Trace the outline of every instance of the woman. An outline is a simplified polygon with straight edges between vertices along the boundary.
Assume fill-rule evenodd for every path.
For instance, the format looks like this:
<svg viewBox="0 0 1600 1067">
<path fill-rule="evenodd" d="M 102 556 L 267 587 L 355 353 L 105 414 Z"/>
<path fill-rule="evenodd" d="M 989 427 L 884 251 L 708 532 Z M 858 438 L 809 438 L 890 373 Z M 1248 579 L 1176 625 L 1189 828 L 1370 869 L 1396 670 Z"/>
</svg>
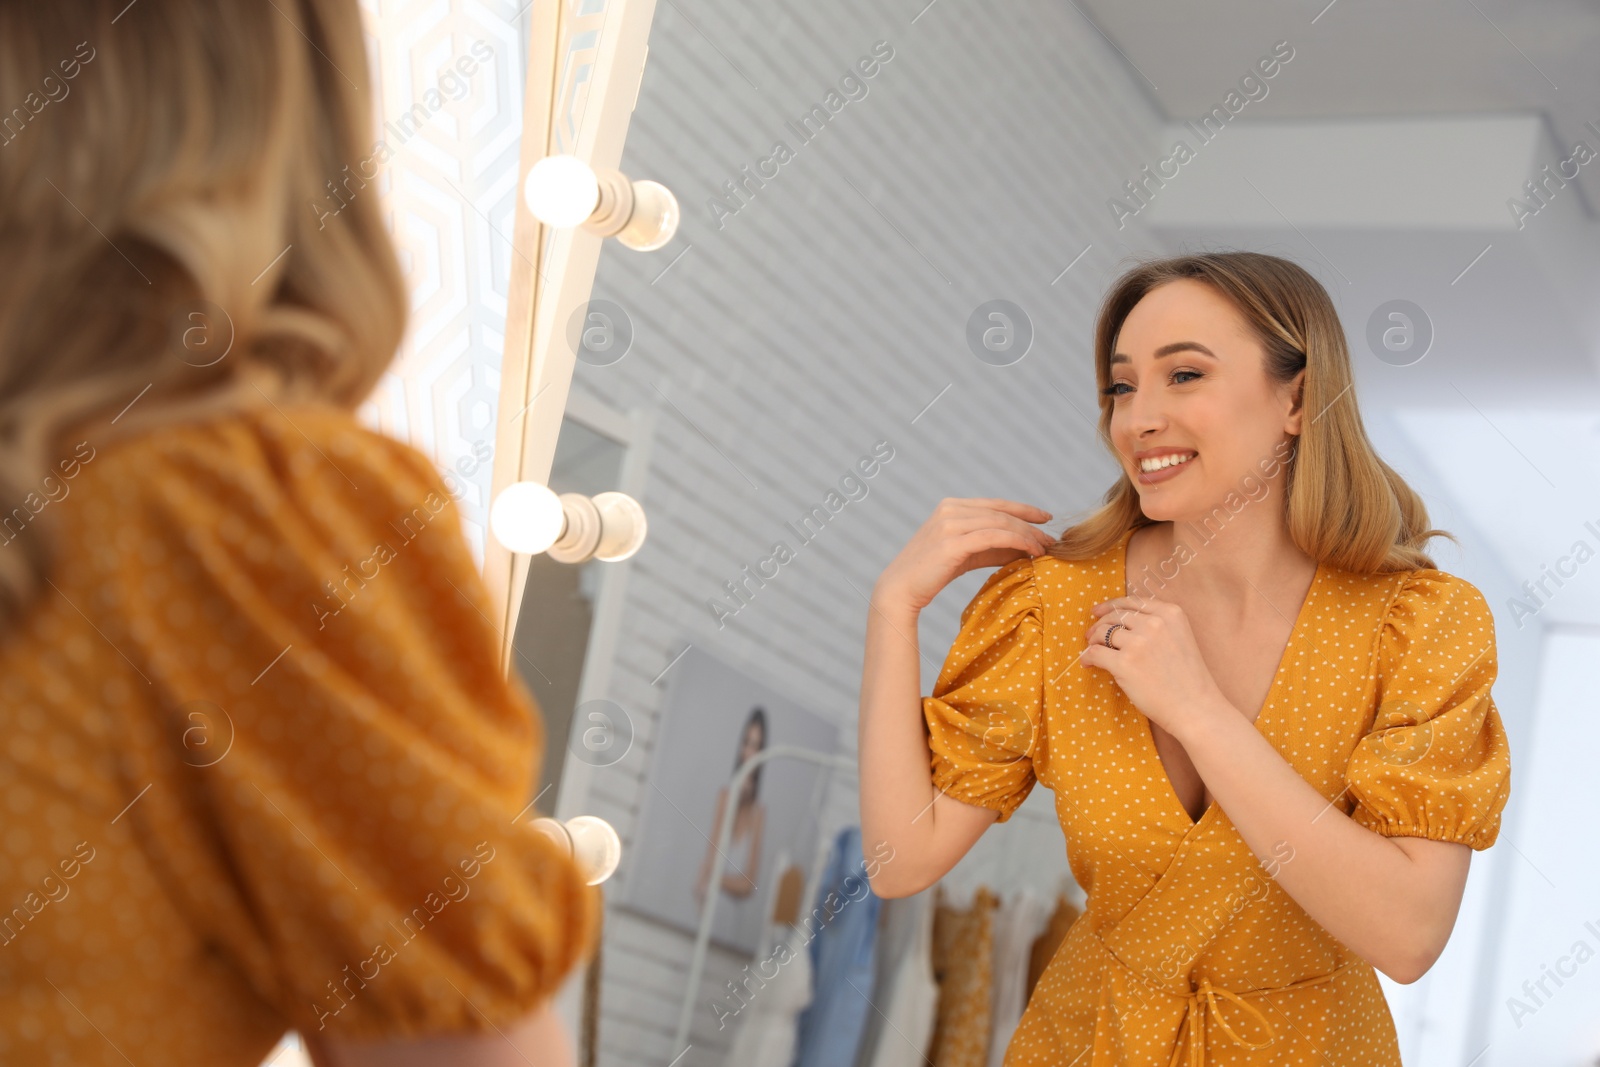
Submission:
<svg viewBox="0 0 1600 1067">
<path fill-rule="evenodd" d="M 750 901 L 758 888 L 755 878 L 760 866 L 765 809 L 759 799 L 759 784 L 763 765 L 757 765 L 743 783 L 733 821 L 729 843 L 732 850 L 743 849 L 744 861 L 736 866 L 730 855 L 720 881 L 722 892 L 741 903 Z M 759 706 L 751 709 L 740 735 L 740 742 L 734 765 L 734 772 L 766 747 L 767 729 L 765 710 Z M 718 791 L 711 833 L 694 888 L 697 911 L 703 904 L 715 855 L 715 835 L 722 824 L 728 792 L 725 784 Z M 734 918 L 741 921 L 746 913 L 740 911 Z"/>
<path fill-rule="evenodd" d="M 1471 852 L 1493 845 L 1509 789 L 1509 745 L 1489 690 L 1496 674 L 1493 621 L 1478 590 L 1435 567 L 1421 548 L 1434 535 L 1419 497 L 1373 453 L 1356 410 L 1345 339 L 1325 290 L 1301 268 L 1272 256 L 1232 253 L 1178 257 L 1133 268 L 1114 285 L 1101 310 L 1094 345 L 1103 437 L 1123 472 L 1099 510 L 1055 539 L 1033 526 L 1052 517 L 1034 506 L 996 499 L 946 499 L 878 579 L 871 603 L 860 726 L 862 824 L 867 839 L 891 841 L 897 858 L 873 882 L 881 896 L 915 894 L 946 873 L 993 821 L 1006 821 L 1039 780 L 1051 789 L 1086 909 L 1043 974 L 1007 1050 L 1006 1066 L 1321 1063 L 1398 1067 L 1397 1037 L 1374 969 L 1403 984 L 1417 980 L 1441 954 L 1459 909 Z M 932 696 L 919 699 L 916 615 L 956 574 L 999 564 L 969 605 Z"/>
<path fill-rule="evenodd" d="M 488 598 L 441 475 L 420 451 L 366 429 L 352 415 L 393 359 L 406 321 L 406 289 L 374 190 L 359 191 L 335 216 L 325 210 L 328 183 L 376 156 L 366 56 L 356 0 L 83 0 L 70 4 L 0 3 L 0 100 L 26 106 L 0 151 L 0 467 L 5 535 L 0 550 L 0 795 L 7 805 L 0 887 L 0 1061 L 254 1066 L 294 1027 L 322 1065 L 572 1063 L 570 1042 L 547 1000 L 590 950 L 598 919 L 595 896 L 572 863 L 527 824 L 544 735 L 528 692 L 503 672 Z"/>
</svg>

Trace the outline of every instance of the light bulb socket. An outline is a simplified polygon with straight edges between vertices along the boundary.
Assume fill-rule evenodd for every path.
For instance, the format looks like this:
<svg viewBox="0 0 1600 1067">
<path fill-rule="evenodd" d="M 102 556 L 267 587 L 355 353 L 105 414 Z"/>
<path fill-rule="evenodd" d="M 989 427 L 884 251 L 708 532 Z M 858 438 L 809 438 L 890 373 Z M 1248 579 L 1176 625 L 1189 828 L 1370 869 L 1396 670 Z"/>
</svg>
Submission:
<svg viewBox="0 0 1600 1067">
<path fill-rule="evenodd" d="M 560 494 L 564 518 L 563 532 L 547 551 L 550 558 L 562 563 L 581 563 L 593 558 L 611 562 L 627 559 L 640 548 L 647 534 L 647 521 L 643 508 L 631 497 L 621 492 L 603 492 L 591 498 L 579 493 Z"/>
<path fill-rule="evenodd" d="M 624 245 L 637 251 L 649 251 L 662 247 L 674 237 L 681 217 L 677 199 L 666 186 L 651 180 L 630 181 L 622 172 L 594 166 L 599 189 L 598 203 L 595 210 L 583 225 L 583 229 L 601 236 L 615 236 Z"/>
<path fill-rule="evenodd" d="M 634 212 L 635 200 L 633 183 L 619 171 L 608 168 L 593 166 L 599 189 L 599 198 L 595 209 L 583 224 L 584 229 L 602 236 L 610 236 L 620 233 L 628 224 Z"/>
<path fill-rule="evenodd" d="M 584 562 L 593 557 L 600 540 L 602 525 L 602 516 L 591 499 L 584 494 L 569 492 L 560 495 L 564 518 L 562 534 L 546 551 L 547 555 L 558 562 L 571 564 Z"/>
</svg>

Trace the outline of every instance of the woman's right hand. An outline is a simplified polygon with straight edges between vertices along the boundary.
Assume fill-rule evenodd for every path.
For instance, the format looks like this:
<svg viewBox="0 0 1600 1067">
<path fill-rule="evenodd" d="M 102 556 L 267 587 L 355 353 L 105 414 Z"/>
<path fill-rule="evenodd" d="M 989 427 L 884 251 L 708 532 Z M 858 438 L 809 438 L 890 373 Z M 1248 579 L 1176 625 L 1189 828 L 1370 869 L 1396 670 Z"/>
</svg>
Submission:
<svg viewBox="0 0 1600 1067">
<path fill-rule="evenodd" d="M 916 612 L 927 606 L 950 581 L 971 569 L 1002 566 L 1021 557 L 1039 557 L 1056 538 L 1032 524 L 1051 520 L 1051 514 L 1031 505 L 996 498 L 945 498 L 881 574 L 873 592 L 874 603 L 893 605 Z"/>
</svg>

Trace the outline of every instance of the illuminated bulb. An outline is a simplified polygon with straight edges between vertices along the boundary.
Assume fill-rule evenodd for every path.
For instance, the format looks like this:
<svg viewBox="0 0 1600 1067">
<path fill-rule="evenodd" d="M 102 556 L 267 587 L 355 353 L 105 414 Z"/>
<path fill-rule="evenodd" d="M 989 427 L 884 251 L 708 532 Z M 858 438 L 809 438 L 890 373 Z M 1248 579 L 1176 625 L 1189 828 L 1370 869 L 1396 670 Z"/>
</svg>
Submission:
<svg viewBox="0 0 1600 1067">
<path fill-rule="evenodd" d="M 625 246 L 643 252 L 662 247 L 674 237 L 682 215 L 675 195 L 661 183 L 650 180 L 632 180 L 615 169 L 593 166 L 573 155 L 555 155 L 536 161 L 524 182 L 524 197 L 531 212 L 544 224 L 558 228 L 580 227 L 602 237 L 614 236 Z"/>
<path fill-rule="evenodd" d="M 643 508 L 632 497 L 620 492 L 603 492 L 592 497 L 570 492 L 556 496 L 550 489 L 536 482 L 517 482 L 503 490 L 491 505 L 489 520 L 491 532 L 500 545 L 522 554 L 546 553 L 560 563 L 580 563 L 593 559 L 611 562 L 629 559 L 644 543 L 648 524 Z"/>
<path fill-rule="evenodd" d="M 546 225 L 561 228 L 580 226 L 592 216 L 600 202 L 600 187 L 595 171 L 584 161 L 573 155 L 556 155 L 541 159 L 532 166 L 524 185 L 524 196 L 530 211 Z"/>
<path fill-rule="evenodd" d="M 585 878 L 588 885 L 597 885 L 609 878 L 619 865 L 621 849 L 619 836 L 610 824 L 597 816 L 577 816 L 563 823 L 555 818 L 541 817 L 529 821 L 533 828 L 550 839 L 572 859 Z"/>
<path fill-rule="evenodd" d="M 562 500 L 551 490 L 538 482 L 522 481 L 510 485 L 498 495 L 491 506 L 489 520 L 491 532 L 501 544 L 515 552 L 527 554 L 537 554 L 547 551 L 563 533 L 566 522 Z"/>
</svg>

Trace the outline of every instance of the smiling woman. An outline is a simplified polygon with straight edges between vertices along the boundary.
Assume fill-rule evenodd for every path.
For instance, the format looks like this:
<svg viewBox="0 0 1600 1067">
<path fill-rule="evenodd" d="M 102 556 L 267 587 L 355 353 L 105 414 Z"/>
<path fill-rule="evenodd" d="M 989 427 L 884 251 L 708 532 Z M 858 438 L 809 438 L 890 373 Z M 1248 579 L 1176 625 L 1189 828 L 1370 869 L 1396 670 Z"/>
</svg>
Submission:
<svg viewBox="0 0 1600 1067">
<path fill-rule="evenodd" d="M 1052 540 L 1025 524 L 1049 516 L 1013 501 L 946 501 L 878 581 L 869 629 L 863 704 L 861 800 L 864 832 L 907 858 L 880 895 L 915 894 L 948 872 L 993 821 L 1006 821 L 1039 782 L 1053 791 L 1073 875 L 1087 893 L 1086 909 L 1041 977 L 1007 1049 L 1005 1067 L 1039 1067 L 1086 1058 L 1109 1064 L 1321 1062 L 1400 1067 L 1395 1029 L 1375 972 L 1415 982 L 1444 950 L 1461 900 L 1471 852 L 1494 844 L 1510 789 L 1509 743 L 1489 690 L 1496 676 L 1493 619 L 1475 587 L 1433 567 L 1422 546 L 1435 532 L 1417 495 L 1371 451 L 1356 409 L 1343 333 L 1324 289 L 1296 264 L 1242 251 L 1181 257 L 1138 266 L 1117 282 L 1103 303 L 1094 342 L 1103 439 L 1123 471 L 1100 509 Z M 956 572 L 1001 563 L 972 600 L 931 695 L 921 699 L 927 742 L 893 730 L 916 683 L 916 613 Z"/>
</svg>

